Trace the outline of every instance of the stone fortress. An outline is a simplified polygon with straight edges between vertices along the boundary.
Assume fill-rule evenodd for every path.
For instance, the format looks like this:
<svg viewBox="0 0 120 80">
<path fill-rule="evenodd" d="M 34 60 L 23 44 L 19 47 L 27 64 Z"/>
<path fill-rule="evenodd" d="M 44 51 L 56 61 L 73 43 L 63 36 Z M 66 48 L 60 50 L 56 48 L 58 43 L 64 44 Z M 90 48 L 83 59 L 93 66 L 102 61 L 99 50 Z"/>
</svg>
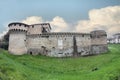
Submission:
<svg viewBox="0 0 120 80">
<path fill-rule="evenodd" d="M 49 23 L 45 23 L 29 25 L 23 23 L 15 22 L 13 23 L 11 23 L 8 25 L 9 29 L 9 51 L 11 54 L 18 55 L 28 54 L 35 55 L 39 55 L 37 54 L 44 55 L 54 57 L 59 57 L 76 56 L 82 56 L 98 54 L 106 52 L 108 50 L 107 43 L 107 35 L 105 31 L 101 30 L 91 31 L 93 32 L 88 33 L 84 33 L 66 32 L 51 32 L 51 27 Z"/>
</svg>

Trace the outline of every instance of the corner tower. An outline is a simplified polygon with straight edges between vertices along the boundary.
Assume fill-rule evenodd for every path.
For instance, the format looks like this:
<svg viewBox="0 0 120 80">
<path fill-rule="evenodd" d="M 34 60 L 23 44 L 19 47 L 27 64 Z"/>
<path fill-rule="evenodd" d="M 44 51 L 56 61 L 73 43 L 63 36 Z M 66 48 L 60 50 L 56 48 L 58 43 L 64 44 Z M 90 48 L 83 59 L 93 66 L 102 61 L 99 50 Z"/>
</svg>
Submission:
<svg viewBox="0 0 120 80">
<path fill-rule="evenodd" d="M 9 39 L 9 52 L 16 55 L 21 55 L 27 53 L 26 40 L 27 31 L 29 26 L 30 25 L 27 25 L 23 23 L 19 23 L 15 22 L 17 23 L 11 23 L 8 25 L 9 29 L 9 36 L 10 34 Z"/>
<path fill-rule="evenodd" d="M 94 31 L 93 31 L 90 33 L 91 37 L 91 48 L 92 54 L 98 54 L 103 53 L 108 51 L 107 40 L 107 35 L 105 31 L 103 30 L 96 30 Z"/>
</svg>

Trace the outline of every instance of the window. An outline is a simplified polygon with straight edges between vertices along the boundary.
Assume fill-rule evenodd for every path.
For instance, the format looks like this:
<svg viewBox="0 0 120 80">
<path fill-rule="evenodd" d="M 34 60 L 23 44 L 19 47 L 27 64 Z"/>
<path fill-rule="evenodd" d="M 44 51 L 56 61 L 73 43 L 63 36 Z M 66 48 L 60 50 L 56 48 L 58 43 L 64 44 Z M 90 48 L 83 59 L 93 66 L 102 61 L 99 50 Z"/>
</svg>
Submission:
<svg viewBox="0 0 120 80">
<path fill-rule="evenodd" d="M 34 28 L 33 24 L 32 27 L 33 28 Z"/>
<path fill-rule="evenodd" d="M 32 52 L 30 52 L 30 55 L 32 55 Z"/>
<path fill-rule="evenodd" d="M 60 54 L 64 54 L 62 53 L 57 53 Z"/>
<path fill-rule="evenodd" d="M 55 49 L 55 47 L 51 47 L 54 49 Z"/>
<path fill-rule="evenodd" d="M 63 40 L 59 39 L 58 42 L 58 47 L 59 49 L 63 49 Z"/>
<path fill-rule="evenodd" d="M 82 34 L 82 37 L 84 37 L 84 34 Z"/>
<path fill-rule="evenodd" d="M 18 25 L 21 26 L 21 24 Z"/>
</svg>

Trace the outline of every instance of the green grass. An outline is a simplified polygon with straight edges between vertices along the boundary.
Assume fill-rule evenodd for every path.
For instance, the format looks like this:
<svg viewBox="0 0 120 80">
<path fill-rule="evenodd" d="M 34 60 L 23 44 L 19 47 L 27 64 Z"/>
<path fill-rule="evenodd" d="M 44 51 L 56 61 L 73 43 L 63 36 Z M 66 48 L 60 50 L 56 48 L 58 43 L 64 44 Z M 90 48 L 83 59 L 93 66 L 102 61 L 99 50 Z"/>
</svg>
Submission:
<svg viewBox="0 0 120 80">
<path fill-rule="evenodd" d="M 108 52 L 104 54 L 93 56 L 86 57 L 72 58 L 53 58 L 42 56 L 37 56 L 27 55 L 17 56 L 9 54 L 8 51 L 7 51 L 0 49 L 0 80 L 120 80 L 120 44 L 111 44 L 113 45 L 109 45 L 109 52 Z M 97 68 L 97 70 L 93 70 L 96 68 Z"/>
</svg>

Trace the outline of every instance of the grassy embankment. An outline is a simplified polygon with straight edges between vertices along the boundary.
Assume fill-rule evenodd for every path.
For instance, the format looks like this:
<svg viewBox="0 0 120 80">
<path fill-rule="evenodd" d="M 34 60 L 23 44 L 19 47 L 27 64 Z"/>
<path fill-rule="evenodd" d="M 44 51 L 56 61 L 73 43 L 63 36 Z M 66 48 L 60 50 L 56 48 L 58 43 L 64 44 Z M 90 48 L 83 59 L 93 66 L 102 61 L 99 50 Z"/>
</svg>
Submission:
<svg viewBox="0 0 120 80">
<path fill-rule="evenodd" d="M 28 55 L 16 56 L 8 54 L 8 52 L 0 49 L 0 80 L 120 80 L 120 44 L 112 44 L 114 45 L 109 45 L 109 52 L 108 52 L 104 54 L 93 56 L 86 57 L 72 58 L 53 58 L 42 56 L 36 56 Z M 95 69 L 97 70 L 94 70 Z"/>
</svg>

